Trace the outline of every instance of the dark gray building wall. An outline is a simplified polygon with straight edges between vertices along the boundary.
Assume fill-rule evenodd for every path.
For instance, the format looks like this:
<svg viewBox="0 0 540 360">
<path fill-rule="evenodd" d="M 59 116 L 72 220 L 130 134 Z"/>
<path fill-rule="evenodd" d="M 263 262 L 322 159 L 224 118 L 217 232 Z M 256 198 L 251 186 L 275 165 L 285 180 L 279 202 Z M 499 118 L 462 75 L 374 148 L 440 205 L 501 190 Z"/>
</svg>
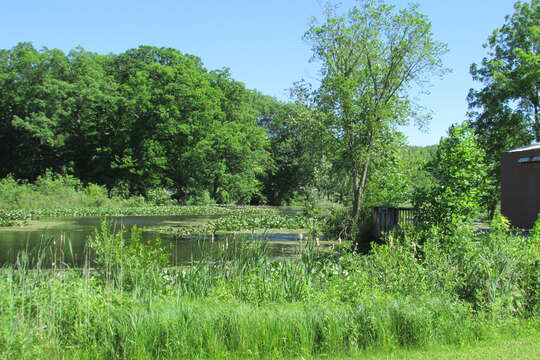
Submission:
<svg viewBox="0 0 540 360">
<path fill-rule="evenodd" d="M 507 152 L 502 155 L 501 174 L 501 211 L 504 216 L 508 218 L 512 226 L 530 230 L 537 218 L 540 211 L 540 146 L 536 146 L 529 150 L 516 150 Z"/>
</svg>

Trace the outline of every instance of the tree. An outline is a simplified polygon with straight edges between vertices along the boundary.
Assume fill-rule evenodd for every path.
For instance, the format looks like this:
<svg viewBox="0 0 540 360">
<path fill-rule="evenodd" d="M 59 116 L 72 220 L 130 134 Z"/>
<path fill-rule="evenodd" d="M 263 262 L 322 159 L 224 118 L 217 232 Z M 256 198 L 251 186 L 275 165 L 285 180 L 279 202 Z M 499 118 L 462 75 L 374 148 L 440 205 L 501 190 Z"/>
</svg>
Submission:
<svg viewBox="0 0 540 360">
<path fill-rule="evenodd" d="M 65 169 L 86 182 L 104 184 L 111 187 L 121 184 L 133 193 L 144 194 L 156 186 L 175 189 L 179 198 L 185 199 L 207 193 L 219 202 L 249 202 L 261 193 L 262 185 L 259 179 L 269 165 L 266 130 L 257 124 L 259 113 L 256 102 L 260 95 L 245 88 L 243 84 L 232 79 L 227 71 L 208 72 L 198 58 L 173 49 L 144 46 L 116 55 L 97 55 L 78 48 L 65 55 L 62 51 L 45 49 L 37 50 L 29 43 L 22 43 L 9 50 L 0 50 L 0 158 L 0 178 L 11 173 L 22 179 L 34 180 L 48 169 L 58 172 Z"/>
<path fill-rule="evenodd" d="M 468 96 L 469 108 L 469 122 L 478 135 L 479 142 L 486 153 L 486 157 L 490 167 L 489 176 L 496 180 L 492 191 L 484 202 L 492 216 L 499 200 L 500 172 L 500 154 L 510 149 L 529 144 L 533 139 L 540 142 L 540 0 L 533 0 L 529 3 L 520 1 L 515 4 L 515 13 L 511 16 L 507 16 L 505 23 L 501 28 L 494 30 L 485 46 L 489 49 L 488 56 L 483 59 L 481 65 L 472 64 L 470 72 L 474 80 L 482 83 L 484 87 L 479 90 L 470 89 Z"/>
<path fill-rule="evenodd" d="M 315 19 L 305 34 L 305 39 L 312 45 L 313 59 L 321 62 L 322 83 L 314 95 L 316 104 L 324 113 L 320 126 L 323 131 L 320 135 L 326 139 L 324 146 L 332 156 L 335 165 L 344 169 L 350 174 L 353 221 L 357 221 L 372 163 L 378 154 L 386 150 L 385 136 L 396 131 L 396 126 L 407 123 L 410 118 L 417 115 L 408 93 L 413 84 L 421 86 L 427 82 L 427 76 L 444 72 L 440 57 L 446 50 L 445 45 L 433 40 L 430 23 L 426 17 L 418 12 L 415 5 L 399 11 L 379 0 L 366 0 L 343 15 L 337 15 L 337 7 L 329 7 L 324 22 L 320 25 Z"/>
<path fill-rule="evenodd" d="M 406 138 L 400 133 L 389 134 L 386 138 L 389 143 L 384 146 L 388 149 L 373 159 L 371 176 L 370 177 L 371 181 L 367 184 L 364 200 L 365 205 L 370 206 L 392 206 L 396 207 L 410 204 L 414 187 L 415 181 L 421 174 L 420 168 L 414 165 L 407 156 Z M 414 171 L 414 175 L 409 174 Z"/>
<path fill-rule="evenodd" d="M 65 75 L 68 71 L 69 65 L 65 56 L 61 51 L 44 49 L 38 52 L 30 43 L 20 43 L 10 51 L 1 51 L 0 56 L 0 149 L 3 159 L 0 166 L 0 175 L 6 175 L 12 173 L 18 176 L 34 180 L 48 168 L 59 170 L 64 162 L 63 146 L 65 139 L 60 130 L 62 119 L 67 107 L 61 106 L 70 97 L 70 87 Z"/>
<path fill-rule="evenodd" d="M 267 131 L 257 123 L 261 113 L 258 107 L 259 99 L 264 96 L 253 90 L 246 89 L 243 83 L 233 80 L 228 69 L 211 72 L 213 87 L 221 91 L 221 108 L 225 115 L 219 127 L 211 136 L 212 140 L 215 144 L 213 152 L 216 160 L 213 164 L 219 164 L 220 170 L 214 173 L 211 194 L 214 199 L 224 203 L 233 202 L 246 204 L 252 200 L 264 198 L 261 193 L 263 185 L 260 179 L 270 165 L 270 155 L 267 150 L 268 146 Z"/>
<path fill-rule="evenodd" d="M 275 205 L 289 204 L 297 195 L 304 195 L 304 190 L 313 185 L 315 161 L 311 151 L 312 143 L 309 138 L 305 126 L 312 114 L 309 108 L 301 104 L 295 103 L 284 104 L 272 98 L 262 96 L 259 103 L 260 108 L 259 123 L 267 129 L 269 144 L 269 150 L 271 154 L 272 164 L 268 169 L 264 179 L 264 195 L 269 203 Z"/>
<path fill-rule="evenodd" d="M 131 181 L 141 190 L 157 185 L 174 187 L 182 199 L 201 196 L 204 192 L 219 202 L 226 203 L 234 202 L 247 203 L 260 192 L 260 183 L 256 176 L 264 172 L 268 155 L 266 151 L 266 133 L 256 122 L 258 114 L 251 104 L 251 94 L 242 83 L 232 80 L 227 70 L 208 73 L 197 57 L 182 54 L 179 50 L 143 46 L 120 55 L 115 59 L 113 70 L 116 75 L 123 101 L 118 118 L 125 128 L 126 143 L 121 154 L 116 159 L 115 166 L 126 170 Z"/>
<path fill-rule="evenodd" d="M 450 127 L 448 137 L 441 139 L 434 158 L 426 165 L 426 169 L 431 175 L 433 179 L 433 185 L 417 194 L 415 207 L 419 208 L 419 215 L 423 223 L 447 226 L 458 220 L 465 221 L 470 220 L 479 212 L 481 200 L 489 183 L 486 179 L 487 169 L 484 159 L 484 153 L 477 143 L 474 131 L 466 125 L 455 125 Z"/>
</svg>

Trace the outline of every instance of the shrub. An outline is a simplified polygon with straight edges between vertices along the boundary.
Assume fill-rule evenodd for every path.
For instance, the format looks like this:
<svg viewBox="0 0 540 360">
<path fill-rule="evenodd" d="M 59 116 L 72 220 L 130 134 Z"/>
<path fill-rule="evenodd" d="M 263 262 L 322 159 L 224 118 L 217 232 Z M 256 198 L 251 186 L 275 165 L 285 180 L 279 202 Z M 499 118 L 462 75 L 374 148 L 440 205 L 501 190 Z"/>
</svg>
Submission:
<svg viewBox="0 0 540 360">
<path fill-rule="evenodd" d="M 489 184 L 487 180 L 487 169 L 484 158 L 484 153 L 478 145 L 473 130 L 464 125 L 455 125 L 449 128 L 449 136 L 442 139 L 438 146 L 434 159 L 427 164 L 427 170 L 436 182 L 431 188 L 417 192 L 415 196 L 415 207 L 419 209 L 420 221 L 426 224 L 437 224 L 444 227 L 449 225 L 456 221 L 465 221 L 473 218 L 479 212 L 481 200 Z"/>
<path fill-rule="evenodd" d="M 95 184 L 90 183 L 85 187 L 83 191 L 86 198 L 85 201 L 87 206 L 101 206 L 105 205 L 108 201 L 108 193 L 106 188 L 102 186 Z"/>
<path fill-rule="evenodd" d="M 215 205 L 216 201 L 211 197 L 209 192 L 207 190 L 204 190 L 200 191 L 194 191 L 188 192 L 188 194 L 185 200 L 185 204 L 188 205 Z"/>
<path fill-rule="evenodd" d="M 157 187 L 148 190 L 146 194 L 146 198 L 147 202 L 153 205 L 161 206 L 166 205 L 172 205 L 176 202 L 172 198 L 173 192 L 168 189 Z"/>
<path fill-rule="evenodd" d="M 420 294 L 428 292 L 440 296 L 449 296 L 471 304 L 475 310 L 495 318 L 502 318 L 534 312 L 538 308 L 540 297 L 538 262 L 539 258 L 538 245 L 528 237 L 510 232 L 507 219 L 500 216 L 493 220 L 490 231 L 479 233 L 469 224 L 456 221 L 442 229 L 436 226 L 424 230 L 396 232 L 387 235 L 385 244 L 375 246 L 364 266 L 369 274 L 368 279 L 377 279 L 369 286 L 380 287 L 385 291 L 396 292 L 404 294 Z"/>
<path fill-rule="evenodd" d="M 131 291 L 136 290 L 151 294 L 155 291 L 159 292 L 164 290 L 161 270 L 170 265 L 170 248 L 157 239 L 147 243 L 142 242 L 142 231 L 134 226 L 129 229 L 129 237 L 127 237 L 124 229 L 115 232 L 111 230 L 111 225 L 108 221 L 104 221 L 89 242 L 89 246 L 95 253 L 95 266 L 100 278 L 103 283 L 121 289 Z"/>
</svg>

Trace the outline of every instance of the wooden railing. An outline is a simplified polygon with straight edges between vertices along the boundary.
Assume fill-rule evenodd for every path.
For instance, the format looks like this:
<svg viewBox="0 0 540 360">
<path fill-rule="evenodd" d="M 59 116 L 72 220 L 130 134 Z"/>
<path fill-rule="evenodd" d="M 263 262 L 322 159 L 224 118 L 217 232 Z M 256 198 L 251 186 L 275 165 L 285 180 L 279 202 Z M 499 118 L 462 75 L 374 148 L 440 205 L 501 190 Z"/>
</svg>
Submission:
<svg viewBox="0 0 540 360">
<path fill-rule="evenodd" d="M 389 231 L 399 225 L 408 224 L 416 224 L 416 219 L 417 209 L 411 208 L 378 206 L 372 208 L 373 220 L 373 234 L 378 240 L 382 235 L 382 233 Z"/>
</svg>

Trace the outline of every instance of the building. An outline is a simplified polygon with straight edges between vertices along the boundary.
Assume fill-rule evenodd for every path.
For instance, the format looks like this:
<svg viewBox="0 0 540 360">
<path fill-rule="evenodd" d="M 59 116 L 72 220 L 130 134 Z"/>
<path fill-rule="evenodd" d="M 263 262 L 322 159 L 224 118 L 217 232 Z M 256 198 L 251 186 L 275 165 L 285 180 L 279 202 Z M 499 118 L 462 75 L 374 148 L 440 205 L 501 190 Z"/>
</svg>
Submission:
<svg viewBox="0 0 540 360">
<path fill-rule="evenodd" d="M 527 229 L 532 227 L 540 212 L 540 142 L 532 145 L 519 148 L 503 153 L 502 157 L 501 172 L 501 211 L 504 216 L 508 218 L 512 226 Z"/>
</svg>

